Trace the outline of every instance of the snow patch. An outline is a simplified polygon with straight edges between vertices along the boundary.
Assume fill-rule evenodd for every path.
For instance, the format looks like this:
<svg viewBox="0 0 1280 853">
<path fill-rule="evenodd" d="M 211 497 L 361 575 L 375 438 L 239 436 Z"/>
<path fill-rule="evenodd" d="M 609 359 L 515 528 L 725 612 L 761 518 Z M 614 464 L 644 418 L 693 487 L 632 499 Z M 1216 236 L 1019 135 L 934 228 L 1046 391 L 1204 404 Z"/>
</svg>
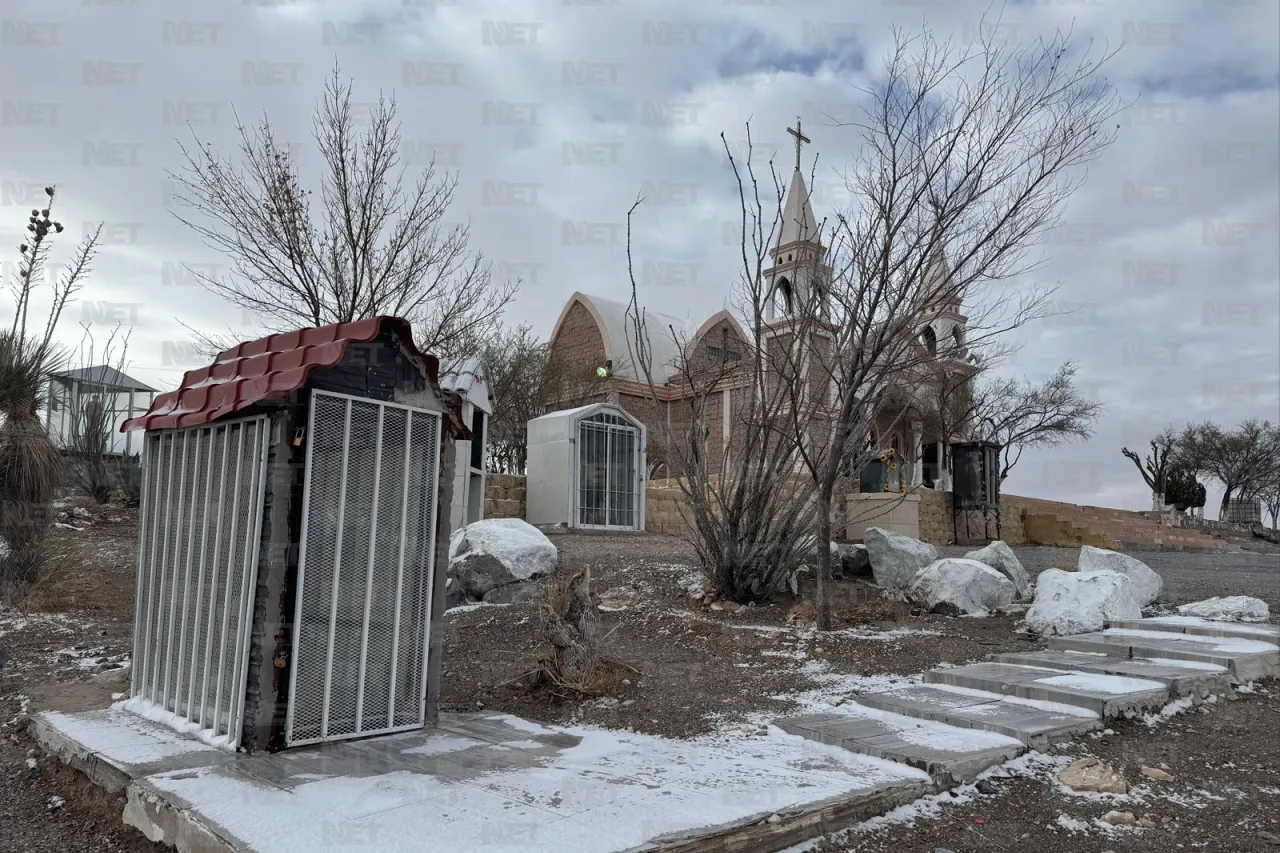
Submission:
<svg viewBox="0 0 1280 853">
<path fill-rule="evenodd" d="M 1142 719 L 1145 725 L 1152 728 L 1178 715 L 1186 712 L 1192 708 L 1194 704 L 1193 698 L 1188 696 L 1169 702 L 1158 712 L 1145 714 Z"/>
<path fill-rule="evenodd" d="M 1143 639 L 1177 640 L 1199 643 L 1210 647 L 1210 651 L 1241 654 L 1276 652 L 1280 650 L 1280 646 L 1273 643 L 1249 639 L 1186 634 L 1172 634 L 1168 632 L 1113 628 L 1102 632 L 1106 636 L 1129 637 Z"/>
<path fill-rule="evenodd" d="M 985 691 L 945 684 L 930 684 L 932 688 L 959 695 L 977 698 L 989 698 L 992 702 L 999 701 L 1040 709 L 1047 712 L 1088 719 L 1098 719 L 1098 714 L 1088 709 L 1072 705 L 1044 700 L 1037 700 L 991 693 Z M 974 708 L 970 707 L 967 711 L 974 714 Z"/>
<path fill-rule="evenodd" d="M 209 746 L 232 752 L 236 751 L 238 744 L 227 734 L 217 735 L 212 729 L 204 728 L 142 697 L 135 697 L 113 704 L 110 708 L 127 711 L 143 718 L 163 725 L 181 734 L 187 735 Z"/>
<path fill-rule="evenodd" d="M 1052 676 L 1035 680 L 1035 684 L 1114 695 L 1154 690 L 1165 690 L 1165 685 L 1161 682 L 1137 678 L 1100 674 L 1065 674 L 1058 676 Z"/>
<path fill-rule="evenodd" d="M 1226 597 L 1215 597 L 1177 607 L 1178 613 L 1185 617 L 1198 617 L 1209 620 L 1236 622 L 1264 622 L 1270 617 L 1268 604 L 1257 598 L 1246 596 L 1228 596 Z"/>
</svg>

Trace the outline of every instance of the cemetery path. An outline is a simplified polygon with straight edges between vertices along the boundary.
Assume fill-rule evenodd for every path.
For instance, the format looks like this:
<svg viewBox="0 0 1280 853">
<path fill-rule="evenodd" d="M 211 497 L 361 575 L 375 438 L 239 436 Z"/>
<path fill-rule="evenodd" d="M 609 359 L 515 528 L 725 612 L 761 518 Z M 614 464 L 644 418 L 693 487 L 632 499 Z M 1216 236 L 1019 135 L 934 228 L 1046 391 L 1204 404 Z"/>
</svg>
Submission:
<svg viewBox="0 0 1280 853">
<path fill-rule="evenodd" d="M 984 796 L 971 786 L 920 801 L 862 826 L 861 830 L 821 844 L 815 853 L 929 853 L 939 848 L 956 853 L 992 853 L 996 851 L 1069 850 L 1073 853 L 1164 853 L 1176 849 L 1200 849 L 1239 853 L 1280 849 L 1280 737 L 1280 689 L 1274 681 L 1250 694 L 1231 693 L 1229 699 L 1167 720 L 1152 729 L 1140 721 L 1112 721 L 1104 732 L 1056 747 L 1050 752 L 1061 759 L 1028 776 L 993 780 L 995 792 Z M 1119 770 L 1132 785 L 1128 795 L 1075 794 L 1055 782 L 1060 767 L 1084 757 L 1095 757 Z M 1128 812 L 1155 825 L 1100 826 L 1097 821 L 1111 811 Z M 1143 777 L 1143 767 L 1167 768 L 1175 781 L 1163 782 Z"/>
</svg>

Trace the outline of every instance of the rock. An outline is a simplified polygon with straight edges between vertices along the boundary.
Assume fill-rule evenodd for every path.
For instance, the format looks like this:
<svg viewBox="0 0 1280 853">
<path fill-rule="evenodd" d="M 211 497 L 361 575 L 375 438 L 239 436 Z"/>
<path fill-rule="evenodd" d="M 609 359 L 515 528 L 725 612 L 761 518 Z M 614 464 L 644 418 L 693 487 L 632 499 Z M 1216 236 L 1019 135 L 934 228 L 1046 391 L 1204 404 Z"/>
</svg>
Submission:
<svg viewBox="0 0 1280 853">
<path fill-rule="evenodd" d="M 716 611 L 721 611 L 725 610 L 725 606 L 723 602 L 718 601 L 714 601 L 709 606 L 711 610 Z"/>
<path fill-rule="evenodd" d="M 1068 572 L 1057 569 L 1050 569 L 1041 573 L 1038 579 L 1035 600 L 1026 616 L 1027 628 L 1039 634 L 1066 636 L 1102 630 L 1107 620 L 1141 619 L 1141 608 L 1134 596 L 1133 582 L 1130 576 L 1110 571 Z"/>
<path fill-rule="evenodd" d="M 842 697 L 830 696 L 825 699 L 827 704 L 833 707 L 837 707 L 843 704 L 844 700 Z"/>
<path fill-rule="evenodd" d="M 1016 588 L 1009 579 L 991 567 L 972 559 L 956 558 L 945 558 L 932 563 L 920 571 L 911 583 L 908 592 L 910 599 L 933 610 L 955 610 L 972 616 L 985 616 L 1011 604 L 1016 594 Z"/>
<path fill-rule="evenodd" d="M 872 569 L 867 547 L 863 544 L 839 544 L 837 547 L 841 572 L 845 577 L 867 577 L 872 575 Z"/>
<path fill-rule="evenodd" d="M 1110 766 L 1094 758 L 1083 758 L 1063 769 L 1058 776 L 1059 782 L 1077 792 L 1091 792 L 1127 794 L 1129 789 L 1127 781 Z"/>
<path fill-rule="evenodd" d="M 103 671 L 94 675 L 92 680 L 98 683 L 110 685 L 128 685 L 131 680 L 130 670 L 122 667 L 118 667 Z"/>
<path fill-rule="evenodd" d="M 629 586 L 611 587 L 600 594 L 598 602 L 598 610 L 605 612 L 617 612 L 624 611 L 638 604 L 641 599 L 639 591 Z"/>
<path fill-rule="evenodd" d="M 1280 836 L 1267 830 L 1258 830 L 1258 837 L 1265 841 L 1272 846 L 1280 846 Z"/>
<path fill-rule="evenodd" d="M 870 527 L 864 534 L 865 545 L 876 585 L 888 590 L 906 590 L 919 571 L 939 559 L 940 553 L 936 547 L 896 532 Z"/>
<path fill-rule="evenodd" d="M 998 571 L 1013 583 L 1019 600 L 1029 600 L 1031 588 L 1029 576 L 1011 548 L 1002 540 L 996 540 L 983 548 L 969 552 L 964 555 L 965 559 L 973 559 Z"/>
<path fill-rule="evenodd" d="M 1149 818 L 1145 817 L 1137 819 L 1137 824 L 1142 827 L 1148 829 L 1154 829 L 1158 827 L 1157 823 Z"/>
<path fill-rule="evenodd" d="M 518 581 L 490 589 L 483 597 L 483 602 L 487 604 L 515 604 L 534 600 L 539 597 L 539 587 L 537 583 L 529 581 Z"/>
<path fill-rule="evenodd" d="M 558 551 L 543 533 L 520 519 L 503 518 L 482 520 L 455 531 L 450 541 L 449 574 L 470 597 L 481 600 L 492 589 L 518 581 L 526 581 L 554 572 L 558 564 Z"/>
<path fill-rule="evenodd" d="M 472 602 L 471 600 L 453 577 L 446 578 L 445 599 L 445 606 L 446 610 L 461 606 Z"/>
<path fill-rule="evenodd" d="M 975 788 L 980 794 L 987 795 L 993 795 L 997 794 L 999 789 L 992 783 L 986 780 L 980 780 L 976 783 Z"/>
<path fill-rule="evenodd" d="M 1230 596 L 1226 597 L 1215 597 L 1177 607 L 1179 615 L 1203 618 L 1216 621 L 1241 622 L 1266 622 L 1270 615 L 1267 603 L 1257 598 L 1246 596 Z"/>
<path fill-rule="evenodd" d="M 1167 782 L 1173 782 L 1175 778 L 1169 773 L 1158 768 L 1143 766 L 1140 772 L 1145 776 L 1156 781 Z"/>
<path fill-rule="evenodd" d="M 1162 590 L 1163 582 L 1160 576 L 1144 563 L 1126 554 L 1090 546 L 1082 546 L 1078 561 L 1078 572 L 1088 572 L 1102 570 L 1113 571 L 1129 576 L 1134 585 L 1134 596 L 1140 607 L 1145 607 L 1158 599 Z"/>
<path fill-rule="evenodd" d="M 1137 822 L 1136 816 L 1130 812 L 1123 812 L 1113 810 L 1104 815 L 1101 819 L 1105 822 L 1112 825 L 1131 825 Z"/>
<path fill-rule="evenodd" d="M 77 507 L 72 510 L 72 515 L 78 518 L 85 519 L 90 518 L 90 513 L 86 507 Z"/>
</svg>

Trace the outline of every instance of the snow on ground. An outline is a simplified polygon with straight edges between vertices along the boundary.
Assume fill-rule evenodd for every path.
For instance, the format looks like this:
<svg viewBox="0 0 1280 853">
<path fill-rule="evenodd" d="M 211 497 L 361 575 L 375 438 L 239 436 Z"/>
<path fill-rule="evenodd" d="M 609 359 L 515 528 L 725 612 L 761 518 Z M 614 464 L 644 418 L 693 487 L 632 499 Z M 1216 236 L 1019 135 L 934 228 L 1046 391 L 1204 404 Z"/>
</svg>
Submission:
<svg viewBox="0 0 1280 853">
<path fill-rule="evenodd" d="M 490 715 L 486 719 L 535 735 L 571 736 L 582 740 L 528 766 L 502 767 L 455 779 L 427 772 L 463 750 L 490 753 L 516 750 L 443 733 L 441 738 L 409 750 L 410 755 L 423 755 L 423 770 L 315 779 L 300 773 L 290 791 L 252 781 L 253 760 L 237 761 L 234 776 L 221 766 L 161 773 L 148 777 L 150 786 L 192 804 L 199 814 L 253 847 L 288 853 L 338 849 L 356 839 L 386 853 L 421 850 L 424 838 L 435 848 L 510 853 L 535 849 L 604 853 L 633 848 L 655 837 L 770 814 L 790 806 L 892 785 L 928 781 L 925 772 L 791 736 L 772 728 L 766 737 L 715 736 L 687 742 L 585 727 L 548 727 L 504 715 Z M 378 747 L 385 750 L 394 741 L 382 740 Z"/>
<path fill-rule="evenodd" d="M 41 716 L 47 723 L 89 751 L 118 757 L 119 763 L 127 765 L 145 764 L 195 752 L 217 753 L 211 746 L 150 724 L 147 720 L 123 710 L 123 703 L 119 703 L 110 709 L 76 714 L 66 714 L 54 711 L 43 712 Z"/>
<path fill-rule="evenodd" d="M 160 724 L 180 733 L 189 735 L 208 746 L 235 753 L 238 741 L 227 734 L 215 734 L 212 729 L 202 727 L 142 697 L 138 696 L 112 705 L 113 710 L 123 710 Z"/>
<path fill-rule="evenodd" d="M 1146 679 L 1100 674 L 1064 674 L 1035 680 L 1035 684 L 1068 689 L 1115 695 L 1152 690 L 1165 690 L 1164 683 Z"/>
</svg>

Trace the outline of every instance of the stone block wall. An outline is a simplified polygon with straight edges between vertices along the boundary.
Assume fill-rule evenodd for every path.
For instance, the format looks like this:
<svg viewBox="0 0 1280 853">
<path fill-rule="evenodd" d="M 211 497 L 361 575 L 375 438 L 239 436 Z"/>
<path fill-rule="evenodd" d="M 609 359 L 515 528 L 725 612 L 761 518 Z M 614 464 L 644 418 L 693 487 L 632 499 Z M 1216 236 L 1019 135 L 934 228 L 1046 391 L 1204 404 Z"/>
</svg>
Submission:
<svg viewBox="0 0 1280 853">
<path fill-rule="evenodd" d="M 526 477 L 519 475 L 489 473 L 486 478 L 484 509 L 484 518 L 524 518 L 526 502 Z"/>
<path fill-rule="evenodd" d="M 920 497 L 920 539 L 935 545 L 947 545 L 954 543 L 952 505 L 952 492 L 929 489 L 921 489 L 916 492 Z M 1031 500 L 1014 495 L 1001 495 L 1001 538 L 1010 545 L 1027 545 L 1027 535 L 1024 524 L 1024 511 Z M 970 517 L 971 531 L 981 524 L 981 513 L 973 512 Z M 962 516 L 959 520 L 962 537 L 964 520 Z"/>
<path fill-rule="evenodd" d="M 682 537 L 688 533 L 690 528 L 683 494 L 678 487 L 669 488 L 655 487 L 651 482 L 646 491 L 646 532 L 663 534 Z"/>
</svg>

